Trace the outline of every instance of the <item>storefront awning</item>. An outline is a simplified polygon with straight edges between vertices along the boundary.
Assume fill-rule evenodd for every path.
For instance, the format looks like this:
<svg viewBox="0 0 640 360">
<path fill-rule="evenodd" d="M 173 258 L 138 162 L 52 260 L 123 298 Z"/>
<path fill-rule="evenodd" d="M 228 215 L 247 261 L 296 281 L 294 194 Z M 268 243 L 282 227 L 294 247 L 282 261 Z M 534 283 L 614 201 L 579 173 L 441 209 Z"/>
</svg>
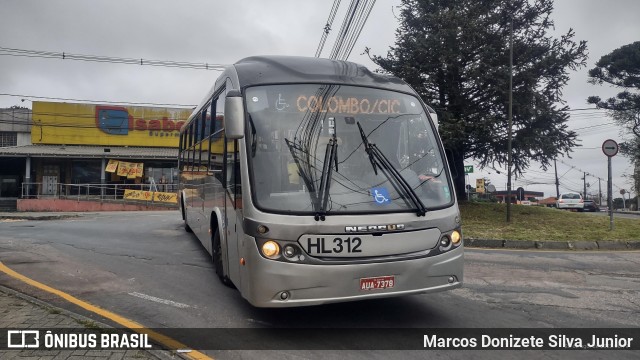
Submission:
<svg viewBox="0 0 640 360">
<path fill-rule="evenodd" d="M 177 160 L 178 152 L 178 148 L 150 147 L 134 147 L 112 146 L 94 146 L 60 145 L 26 145 L 22 146 L 8 147 L 0 148 L 0 157 L 34 157 L 57 158 L 101 158 L 126 159 L 172 160 Z"/>
</svg>

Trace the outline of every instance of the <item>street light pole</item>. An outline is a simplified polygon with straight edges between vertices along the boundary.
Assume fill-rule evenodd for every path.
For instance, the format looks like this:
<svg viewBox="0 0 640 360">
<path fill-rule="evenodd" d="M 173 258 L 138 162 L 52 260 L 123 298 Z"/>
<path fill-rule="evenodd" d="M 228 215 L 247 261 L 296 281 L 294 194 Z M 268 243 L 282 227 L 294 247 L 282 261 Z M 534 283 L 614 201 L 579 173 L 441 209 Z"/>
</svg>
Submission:
<svg viewBox="0 0 640 360">
<path fill-rule="evenodd" d="M 510 27 L 510 38 L 509 43 L 510 47 L 509 64 L 509 94 L 508 117 L 508 145 L 507 154 L 508 158 L 507 175 L 507 204 L 506 219 L 507 223 L 511 223 L 511 209 L 512 165 L 512 112 L 513 98 L 512 94 L 513 88 L 513 16 L 511 16 Z"/>
</svg>

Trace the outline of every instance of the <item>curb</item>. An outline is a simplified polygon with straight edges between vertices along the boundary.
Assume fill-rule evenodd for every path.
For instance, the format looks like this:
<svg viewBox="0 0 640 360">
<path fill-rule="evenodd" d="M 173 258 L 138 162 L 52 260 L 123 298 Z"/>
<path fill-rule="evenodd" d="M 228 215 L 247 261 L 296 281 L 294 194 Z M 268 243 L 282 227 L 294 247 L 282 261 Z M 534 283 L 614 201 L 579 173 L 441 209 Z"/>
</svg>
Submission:
<svg viewBox="0 0 640 360">
<path fill-rule="evenodd" d="M 63 215 L 0 215 L 0 220 L 36 220 L 34 221 L 41 220 L 58 220 L 70 218 L 75 218 L 80 217 L 80 215 L 72 214 L 67 214 Z"/>
<path fill-rule="evenodd" d="M 54 310 L 61 315 L 67 316 L 77 321 L 96 324 L 99 327 L 105 329 L 113 329 L 114 327 L 101 322 L 70 311 L 50 304 L 38 299 L 12 289 L 2 285 L 0 285 L 0 292 L 13 296 L 39 307 Z M 160 360 L 175 360 L 176 358 L 183 359 L 188 359 L 181 354 L 170 350 L 160 349 L 155 349 L 151 350 L 142 350 Z"/>
<path fill-rule="evenodd" d="M 631 250 L 640 250 L 640 240 L 629 240 L 625 241 L 609 240 L 587 241 L 569 241 L 513 240 L 481 239 L 466 238 L 464 241 L 464 247 L 475 248 L 510 249 L 529 249 L 552 250 L 589 250 L 593 251 L 604 250 L 616 250 L 620 251 Z"/>
</svg>

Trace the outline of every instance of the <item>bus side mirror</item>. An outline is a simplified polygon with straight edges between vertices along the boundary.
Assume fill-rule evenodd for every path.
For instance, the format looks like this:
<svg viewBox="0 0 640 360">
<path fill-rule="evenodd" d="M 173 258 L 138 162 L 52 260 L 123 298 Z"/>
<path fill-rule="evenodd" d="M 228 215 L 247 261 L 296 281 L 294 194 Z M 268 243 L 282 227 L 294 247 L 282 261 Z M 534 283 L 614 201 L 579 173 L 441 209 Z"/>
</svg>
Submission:
<svg viewBox="0 0 640 360">
<path fill-rule="evenodd" d="M 224 118 L 225 128 L 225 136 L 229 139 L 240 139 L 244 137 L 245 124 L 244 117 L 244 112 L 243 99 L 239 90 L 230 90 L 227 94 L 225 101 L 225 114 Z"/>
</svg>

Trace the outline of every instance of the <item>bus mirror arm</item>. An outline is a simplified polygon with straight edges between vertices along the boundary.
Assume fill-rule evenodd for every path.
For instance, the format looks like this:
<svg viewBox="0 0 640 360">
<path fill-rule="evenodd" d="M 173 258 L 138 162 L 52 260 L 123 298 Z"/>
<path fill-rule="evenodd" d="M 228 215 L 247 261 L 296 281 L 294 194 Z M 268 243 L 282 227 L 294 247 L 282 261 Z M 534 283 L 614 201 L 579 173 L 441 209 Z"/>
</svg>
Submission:
<svg viewBox="0 0 640 360">
<path fill-rule="evenodd" d="M 225 136 L 229 139 L 240 139 L 244 137 L 245 124 L 243 99 L 240 92 L 236 90 L 229 91 L 225 100 L 225 114 L 224 118 L 225 128 Z"/>
</svg>

